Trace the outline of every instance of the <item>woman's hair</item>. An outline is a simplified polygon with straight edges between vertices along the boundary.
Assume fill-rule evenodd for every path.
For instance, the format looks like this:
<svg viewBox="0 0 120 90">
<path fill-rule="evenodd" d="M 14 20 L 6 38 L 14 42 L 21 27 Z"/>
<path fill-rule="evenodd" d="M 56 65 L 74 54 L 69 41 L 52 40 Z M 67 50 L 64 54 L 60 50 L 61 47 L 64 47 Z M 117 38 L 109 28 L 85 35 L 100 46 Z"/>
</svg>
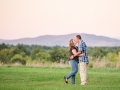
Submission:
<svg viewBox="0 0 120 90">
<path fill-rule="evenodd" d="M 71 47 L 74 46 L 75 48 L 75 45 L 73 41 L 73 40 L 72 38 L 69 42 L 69 46 L 68 51 L 70 51 Z"/>
</svg>

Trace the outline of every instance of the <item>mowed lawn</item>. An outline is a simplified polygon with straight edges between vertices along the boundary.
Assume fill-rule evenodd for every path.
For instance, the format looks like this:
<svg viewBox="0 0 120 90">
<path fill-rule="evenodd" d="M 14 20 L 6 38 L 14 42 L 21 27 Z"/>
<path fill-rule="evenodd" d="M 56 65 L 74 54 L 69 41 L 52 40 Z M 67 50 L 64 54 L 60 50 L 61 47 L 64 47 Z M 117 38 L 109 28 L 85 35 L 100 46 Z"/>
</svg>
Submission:
<svg viewBox="0 0 120 90">
<path fill-rule="evenodd" d="M 36 67 L 20 66 L 14 67 L 16 66 L 0 66 L 0 90 L 120 90 L 120 69 L 108 69 L 110 68 L 102 69 L 104 68 L 98 69 L 92 69 L 88 68 L 88 84 L 84 86 L 81 86 L 80 83 L 79 71 L 77 74 L 76 79 L 76 83 L 75 85 L 71 85 L 71 79 L 69 79 L 69 83 L 67 85 L 64 81 L 63 77 L 71 71 L 70 67 L 64 68 L 46 67 Z"/>
</svg>

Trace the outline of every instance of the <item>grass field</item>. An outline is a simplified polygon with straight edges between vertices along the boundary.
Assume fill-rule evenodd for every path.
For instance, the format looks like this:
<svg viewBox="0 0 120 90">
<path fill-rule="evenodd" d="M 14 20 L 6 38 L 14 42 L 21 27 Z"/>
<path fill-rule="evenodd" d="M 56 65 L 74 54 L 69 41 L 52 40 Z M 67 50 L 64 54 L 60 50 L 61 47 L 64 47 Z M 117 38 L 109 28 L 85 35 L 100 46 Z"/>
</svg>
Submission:
<svg viewBox="0 0 120 90">
<path fill-rule="evenodd" d="M 78 71 L 76 78 L 76 83 L 75 85 L 71 85 L 71 79 L 69 79 L 69 83 L 67 85 L 64 81 L 63 77 L 70 72 L 70 68 L 64 68 L 46 67 L 34 67 L 20 66 L 14 67 L 16 66 L 0 66 L 0 90 L 120 90 L 120 69 L 90 69 L 89 67 L 88 72 L 88 84 L 85 86 L 80 86 L 80 82 L 79 73 Z"/>
</svg>

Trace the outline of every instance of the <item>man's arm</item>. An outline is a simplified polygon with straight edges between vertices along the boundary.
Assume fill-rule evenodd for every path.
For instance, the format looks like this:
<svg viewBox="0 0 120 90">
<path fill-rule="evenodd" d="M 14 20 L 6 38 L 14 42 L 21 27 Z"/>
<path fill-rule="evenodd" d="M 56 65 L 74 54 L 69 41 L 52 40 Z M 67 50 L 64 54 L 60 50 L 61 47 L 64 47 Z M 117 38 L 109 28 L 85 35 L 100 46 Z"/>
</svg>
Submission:
<svg viewBox="0 0 120 90">
<path fill-rule="evenodd" d="M 72 52 L 74 55 L 73 56 L 75 57 L 80 55 L 81 53 L 82 52 L 78 52 L 74 49 L 73 48 Z"/>
<path fill-rule="evenodd" d="M 81 53 L 82 52 L 77 52 L 74 54 L 73 52 L 74 55 L 73 56 L 75 57 L 80 55 Z"/>
<path fill-rule="evenodd" d="M 82 52 L 77 52 L 76 49 L 73 49 L 72 51 L 73 55 L 69 58 L 72 59 L 75 57 L 80 55 L 81 53 Z"/>
</svg>

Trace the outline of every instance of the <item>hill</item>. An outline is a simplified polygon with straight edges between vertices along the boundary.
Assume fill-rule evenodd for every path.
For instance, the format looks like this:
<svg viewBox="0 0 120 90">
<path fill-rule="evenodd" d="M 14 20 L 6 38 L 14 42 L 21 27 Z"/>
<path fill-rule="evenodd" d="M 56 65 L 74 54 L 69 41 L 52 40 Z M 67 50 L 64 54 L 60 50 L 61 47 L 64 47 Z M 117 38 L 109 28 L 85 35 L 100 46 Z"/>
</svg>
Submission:
<svg viewBox="0 0 120 90">
<path fill-rule="evenodd" d="M 1 39 L 3 40 L 0 39 L 0 43 L 12 44 L 15 45 L 19 43 L 22 44 L 31 45 L 35 44 L 33 45 L 40 45 L 53 46 L 57 45 L 62 46 L 68 46 L 69 40 L 73 38 L 75 38 L 76 35 L 79 34 L 81 35 L 83 40 L 86 42 L 87 46 L 120 46 L 120 40 L 116 39 L 103 36 L 99 36 L 91 34 L 87 34 L 81 33 L 83 34 L 77 33 L 72 33 L 74 34 L 59 35 L 46 35 L 33 38 L 25 38 L 13 40 L 5 40 Z"/>
</svg>

